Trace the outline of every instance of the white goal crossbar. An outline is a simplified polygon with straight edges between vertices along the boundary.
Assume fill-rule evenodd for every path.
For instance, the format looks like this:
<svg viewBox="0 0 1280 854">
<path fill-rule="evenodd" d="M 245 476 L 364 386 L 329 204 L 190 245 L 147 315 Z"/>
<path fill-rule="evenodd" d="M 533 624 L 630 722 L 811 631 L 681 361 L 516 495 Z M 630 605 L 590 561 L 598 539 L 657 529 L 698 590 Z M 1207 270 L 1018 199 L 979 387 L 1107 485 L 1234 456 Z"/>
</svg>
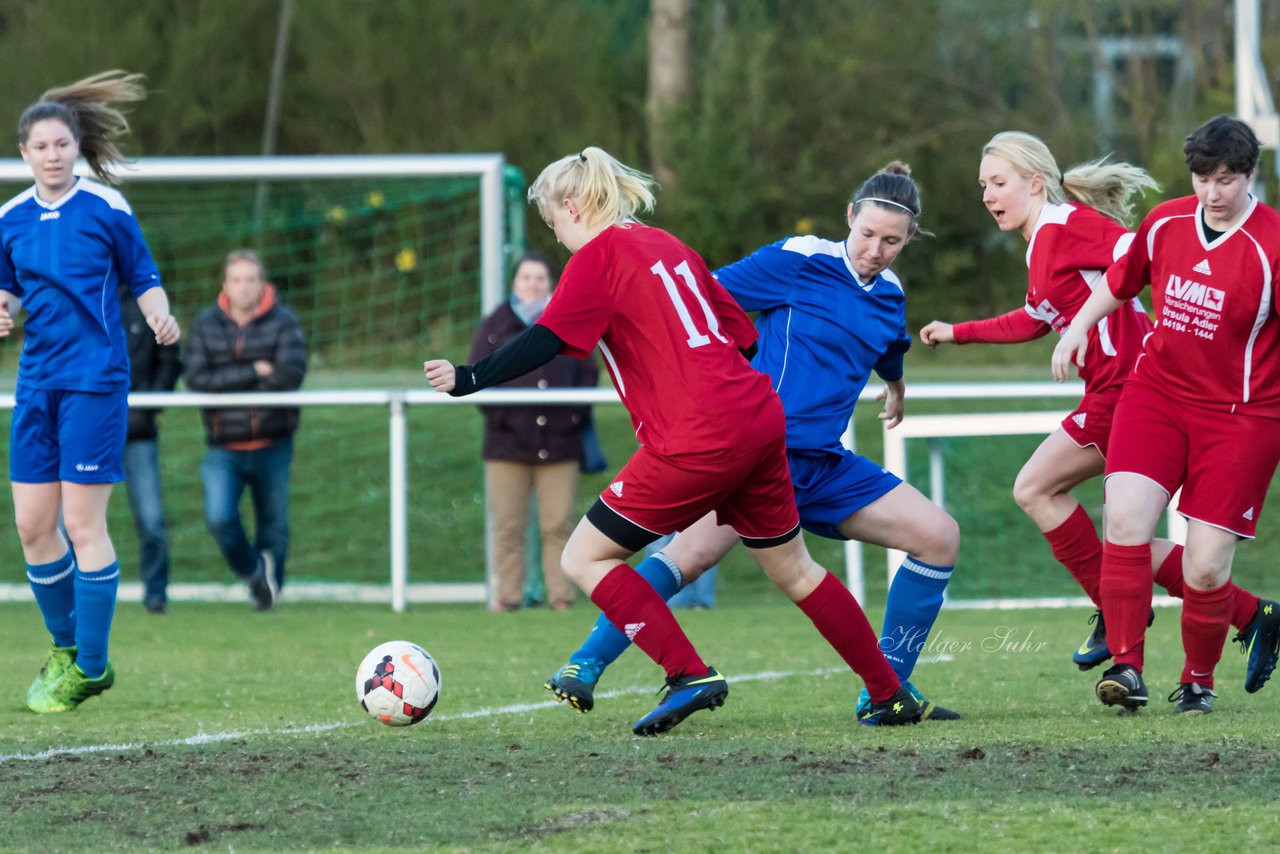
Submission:
<svg viewBox="0 0 1280 854">
<path fill-rule="evenodd" d="M 503 301 L 505 292 L 504 253 L 505 230 L 503 213 L 505 204 L 503 177 L 505 158 L 498 153 L 419 155 L 350 155 L 139 158 L 120 169 L 119 176 L 124 183 L 168 181 L 179 182 L 317 180 L 334 180 L 364 178 L 414 178 L 476 176 L 479 180 L 481 305 L 482 316 L 497 308 Z M 31 168 L 22 159 L 0 159 L 0 182 L 31 182 Z M 80 175 L 89 175 L 88 167 L 81 161 L 75 171 Z"/>
</svg>

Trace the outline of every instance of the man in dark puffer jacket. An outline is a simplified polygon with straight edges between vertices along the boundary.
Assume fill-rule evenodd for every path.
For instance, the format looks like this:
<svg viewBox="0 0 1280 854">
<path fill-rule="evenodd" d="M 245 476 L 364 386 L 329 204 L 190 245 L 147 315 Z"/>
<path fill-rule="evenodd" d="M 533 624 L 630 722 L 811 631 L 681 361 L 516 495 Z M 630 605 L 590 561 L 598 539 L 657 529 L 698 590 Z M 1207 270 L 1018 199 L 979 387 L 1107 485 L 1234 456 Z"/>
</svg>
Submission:
<svg viewBox="0 0 1280 854">
<path fill-rule="evenodd" d="M 299 423 L 298 409 L 273 407 L 230 407 L 202 410 L 208 450 L 200 469 L 204 488 L 206 522 L 232 571 L 248 584 L 255 610 L 271 610 L 283 581 L 289 539 L 288 496 L 293 434 Z M 307 352 L 299 320 L 289 309 L 278 302 L 258 256 L 249 250 L 232 251 L 224 264 L 222 290 L 216 304 L 201 311 L 189 331 L 185 378 L 188 388 L 201 392 L 292 391 L 300 387 L 306 372 Z M 245 486 L 250 487 L 255 513 L 256 543 L 249 543 L 238 509 Z"/>
</svg>

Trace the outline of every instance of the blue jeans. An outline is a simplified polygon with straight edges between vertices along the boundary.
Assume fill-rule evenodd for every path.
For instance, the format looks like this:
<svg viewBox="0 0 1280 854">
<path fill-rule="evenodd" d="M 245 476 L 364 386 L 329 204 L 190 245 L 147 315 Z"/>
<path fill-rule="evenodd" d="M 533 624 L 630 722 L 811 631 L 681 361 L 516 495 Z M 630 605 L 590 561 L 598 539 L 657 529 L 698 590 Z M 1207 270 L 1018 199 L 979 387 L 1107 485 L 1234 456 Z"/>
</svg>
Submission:
<svg viewBox="0 0 1280 854">
<path fill-rule="evenodd" d="M 123 453 L 123 467 L 129 504 L 134 520 L 139 546 L 139 573 L 144 592 L 144 603 L 151 605 L 165 605 L 169 570 L 169 540 L 163 508 L 158 459 L 158 443 L 153 438 L 126 442 Z"/>
<path fill-rule="evenodd" d="M 260 552 L 269 551 L 274 559 L 278 582 L 283 586 L 285 565 L 289 540 L 288 509 L 288 492 L 293 445 L 292 437 L 285 437 L 262 449 L 241 451 L 210 447 L 201 466 L 207 525 L 232 571 L 242 579 L 252 576 L 260 566 Z M 255 515 L 256 540 L 252 545 L 246 535 L 239 511 L 240 501 L 246 486 L 250 489 Z"/>
</svg>

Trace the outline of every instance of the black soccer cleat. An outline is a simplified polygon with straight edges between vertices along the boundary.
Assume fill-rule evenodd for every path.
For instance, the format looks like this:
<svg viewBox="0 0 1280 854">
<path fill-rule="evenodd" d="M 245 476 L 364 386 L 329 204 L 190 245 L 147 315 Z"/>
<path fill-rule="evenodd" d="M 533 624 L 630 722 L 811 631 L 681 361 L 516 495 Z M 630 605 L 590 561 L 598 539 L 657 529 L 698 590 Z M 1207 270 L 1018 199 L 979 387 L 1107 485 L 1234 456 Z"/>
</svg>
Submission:
<svg viewBox="0 0 1280 854">
<path fill-rule="evenodd" d="M 922 718 L 923 711 L 908 686 L 904 685 L 888 700 L 879 704 L 873 701 L 857 714 L 858 724 L 865 726 L 889 726 L 912 725 L 919 723 Z"/>
<path fill-rule="evenodd" d="M 1141 674 L 1136 668 L 1126 664 L 1116 664 L 1106 671 L 1095 687 L 1096 696 L 1106 706 L 1120 706 L 1122 712 L 1135 713 L 1141 708 L 1147 705 L 1148 699 L 1147 690 Z"/>
<path fill-rule="evenodd" d="M 685 676 L 667 679 L 664 697 L 652 711 L 633 724 L 633 733 L 642 736 L 653 736 L 670 730 L 696 711 L 717 708 L 723 705 L 728 693 L 727 680 L 712 667 L 707 674 L 695 677 Z"/>
<path fill-rule="evenodd" d="M 1253 618 L 1247 627 L 1236 636 L 1234 642 L 1241 644 L 1241 653 L 1248 656 L 1244 688 L 1249 693 L 1256 693 L 1267 683 L 1277 665 L 1277 660 L 1280 656 L 1280 603 L 1267 600 L 1260 600 Z"/>
<path fill-rule="evenodd" d="M 1217 696 L 1213 691 L 1197 683 L 1183 683 L 1170 694 L 1168 701 L 1177 703 L 1176 712 L 1181 715 L 1194 716 L 1212 713 L 1211 699 Z"/>
</svg>

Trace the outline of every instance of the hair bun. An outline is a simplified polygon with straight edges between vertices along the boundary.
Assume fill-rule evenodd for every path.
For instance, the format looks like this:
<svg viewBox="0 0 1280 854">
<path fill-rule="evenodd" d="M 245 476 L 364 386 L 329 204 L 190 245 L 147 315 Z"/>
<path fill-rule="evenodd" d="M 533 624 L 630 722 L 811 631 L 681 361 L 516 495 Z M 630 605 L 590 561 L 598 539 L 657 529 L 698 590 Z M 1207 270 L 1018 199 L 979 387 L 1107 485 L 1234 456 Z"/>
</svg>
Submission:
<svg viewBox="0 0 1280 854">
<path fill-rule="evenodd" d="M 910 166 L 906 163 L 898 160 L 894 160 L 885 165 L 879 172 L 890 174 L 899 174 L 909 177 L 912 175 Z"/>
</svg>

